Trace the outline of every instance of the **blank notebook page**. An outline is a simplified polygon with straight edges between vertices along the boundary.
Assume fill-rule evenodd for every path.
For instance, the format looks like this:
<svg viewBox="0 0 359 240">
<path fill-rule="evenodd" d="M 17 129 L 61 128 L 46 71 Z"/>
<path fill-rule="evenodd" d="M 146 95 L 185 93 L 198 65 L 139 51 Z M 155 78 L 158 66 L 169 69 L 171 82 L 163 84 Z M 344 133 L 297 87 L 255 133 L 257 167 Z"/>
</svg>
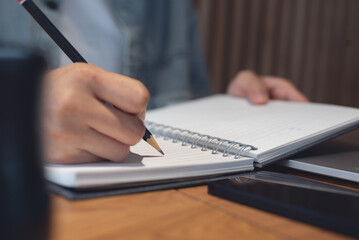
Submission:
<svg viewBox="0 0 359 240">
<path fill-rule="evenodd" d="M 335 128 L 359 121 L 359 110 L 352 108 L 321 104 L 313 104 L 278 101 L 271 101 L 267 104 L 263 105 L 254 105 L 245 99 L 242 99 L 225 95 L 217 95 L 210 97 L 196 100 L 148 112 L 146 120 L 153 122 L 189 130 L 216 137 L 252 145 L 259 149 L 251 152 L 256 156 L 271 150 L 288 145 L 288 144 L 314 136 L 315 134 L 328 132 L 333 128 Z"/>
</svg>

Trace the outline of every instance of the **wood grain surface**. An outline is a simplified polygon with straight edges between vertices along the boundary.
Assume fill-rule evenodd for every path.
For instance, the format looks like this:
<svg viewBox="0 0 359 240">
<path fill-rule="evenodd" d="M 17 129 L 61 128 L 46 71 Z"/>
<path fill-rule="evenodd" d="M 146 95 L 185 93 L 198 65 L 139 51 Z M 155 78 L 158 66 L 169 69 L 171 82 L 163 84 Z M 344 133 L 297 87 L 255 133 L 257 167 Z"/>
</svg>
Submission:
<svg viewBox="0 0 359 240">
<path fill-rule="evenodd" d="M 72 202 L 57 196 L 52 196 L 52 218 L 51 239 L 57 240 L 70 239 L 99 239 L 103 240 L 110 239 L 206 239 L 326 239 L 350 239 L 344 236 L 279 216 L 209 195 L 205 186 L 176 190 L 170 190 L 111 197 L 87 200 L 73 201 Z"/>
</svg>

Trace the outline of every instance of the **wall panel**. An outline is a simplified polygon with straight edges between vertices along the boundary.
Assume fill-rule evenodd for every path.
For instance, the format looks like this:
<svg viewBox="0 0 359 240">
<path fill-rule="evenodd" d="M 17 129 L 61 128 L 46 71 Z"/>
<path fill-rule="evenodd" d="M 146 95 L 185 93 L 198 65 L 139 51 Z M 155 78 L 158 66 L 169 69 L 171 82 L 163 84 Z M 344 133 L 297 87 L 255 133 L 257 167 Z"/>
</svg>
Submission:
<svg viewBox="0 0 359 240">
<path fill-rule="evenodd" d="M 228 83 L 240 69 L 252 69 L 261 74 L 269 74 L 288 78 L 313 101 L 348 105 L 359 107 L 359 0 L 195 0 L 196 5 L 200 16 L 201 30 L 208 58 L 212 80 L 213 92 L 224 92 Z"/>
</svg>

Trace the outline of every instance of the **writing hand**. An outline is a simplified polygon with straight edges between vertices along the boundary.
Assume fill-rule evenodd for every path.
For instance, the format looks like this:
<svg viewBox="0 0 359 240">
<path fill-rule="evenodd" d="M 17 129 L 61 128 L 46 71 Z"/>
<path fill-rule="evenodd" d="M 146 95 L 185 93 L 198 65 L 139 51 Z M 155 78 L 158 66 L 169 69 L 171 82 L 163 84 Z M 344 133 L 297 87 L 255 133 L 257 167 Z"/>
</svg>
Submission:
<svg viewBox="0 0 359 240">
<path fill-rule="evenodd" d="M 44 154 L 45 159 L 49 162 L 61 164 L 94 162 L 106 159 L 117 162 L 122 160 L 127 156 L 130 146 L 135 144 L 143 137 L 145 129 L 142 119 L 149 99 L 149 94 L 143 83 L 125 76 L 109 72 L 90 64 L 76 63 L 65 67 L 54 70 L 45 75 L 42 102 L 42 135 Z M 113 104 L 116 108 L 109 106 L 106 102 Z"/>
<path fill-rule="evenodd" d="M 305 102 L 310 101 L 287 80 L 283 78 L 268 76 L 259 76 L 252 71 L 244 70 L 237 74 L 237 75 L 229 85 L 227 89 L 227 93 L 234 96 L 239 96 L 248 98 L 252 103 L 257 104 L 263 104 L 267 103 L 271 99 L 275 99 L 292 101 Z"/>
</svg>

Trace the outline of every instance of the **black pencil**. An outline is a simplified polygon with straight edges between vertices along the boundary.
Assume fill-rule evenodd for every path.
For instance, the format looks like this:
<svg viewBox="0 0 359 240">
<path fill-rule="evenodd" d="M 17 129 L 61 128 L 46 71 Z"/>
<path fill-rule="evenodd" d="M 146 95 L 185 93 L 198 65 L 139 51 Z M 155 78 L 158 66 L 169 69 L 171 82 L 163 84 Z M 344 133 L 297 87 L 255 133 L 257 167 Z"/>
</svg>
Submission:
<svg viewBox="0 0 359 240">
<path fill-rule="evenodd" d="M 32 0 L 17 0 L 28 12 L 56 43 L 69 58 L 74 62 L 79 62 L 88 63 L 63 35 L 52 23 L 47 17 L 37 6 Z M 163 152 L 148 129 L 146 128 L 145 134 L 142 139 L 153 147 L 163 155 L 165 154 Z"/>
</svg>

